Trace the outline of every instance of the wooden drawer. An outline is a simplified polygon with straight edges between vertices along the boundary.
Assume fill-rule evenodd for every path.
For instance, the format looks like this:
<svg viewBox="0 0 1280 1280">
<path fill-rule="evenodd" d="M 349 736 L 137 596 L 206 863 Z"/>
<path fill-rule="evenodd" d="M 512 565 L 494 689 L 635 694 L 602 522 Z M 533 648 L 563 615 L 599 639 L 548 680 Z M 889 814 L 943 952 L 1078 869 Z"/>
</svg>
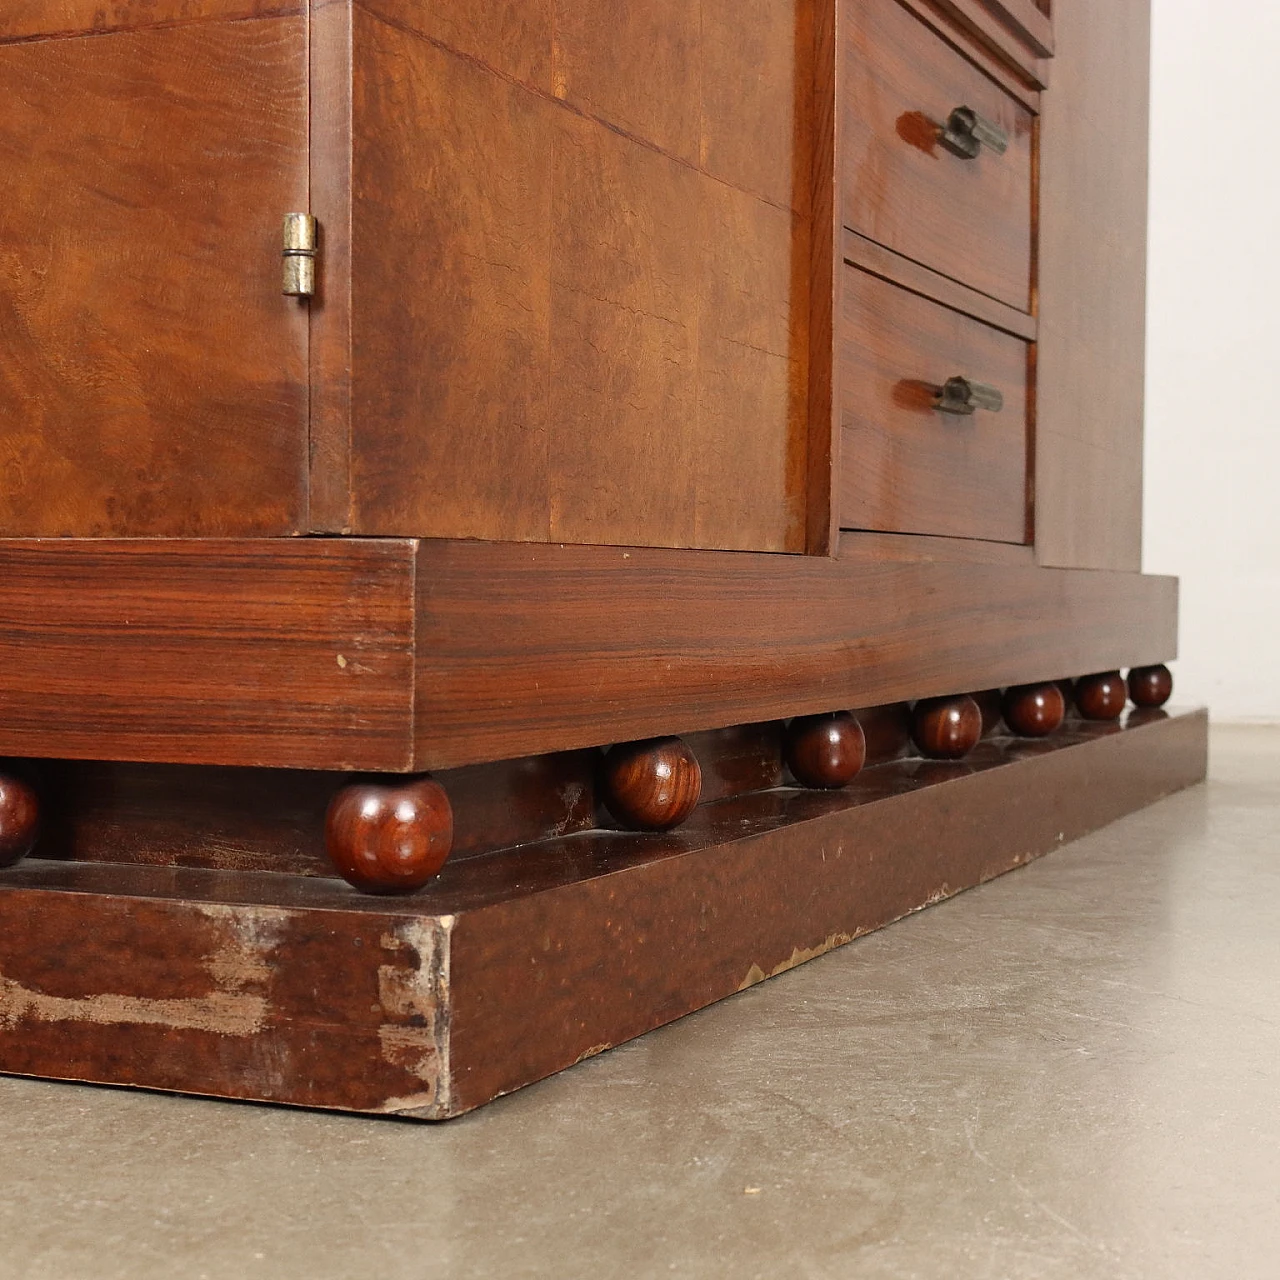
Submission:
<svg viewBox="0 0 1280 1280">
<path fill-rule="evenodd" d="M 1017 543 L 1028 541 L 1027 477 L 1030 344 L 850 266 L 846 267 L 840 347 L 840 386 L 842 417 L 840 509 L 842 528 L 929 534 Z M 1005 399 L 1000 412 L 979 410 L 969 417 L 945 413 L 934 407 L 939 387 L 956 375 L 996 387 Z"/>
<path fill-rule="evenodd" d="M 895 0 L 846 0 L 841 105 L 843 136 L 843 217 L 846 225 L 895 251 L 1022 310 L 1030 310 L 1033 210 L 1032 155 L 1034 115 Z M 983 146 L 975 158 L 961 158 L 943 146 L 940 133 L 955 108 L 967 107 L 1003 130 L 1009 141 L 1004 155 Z"/>
</svg>

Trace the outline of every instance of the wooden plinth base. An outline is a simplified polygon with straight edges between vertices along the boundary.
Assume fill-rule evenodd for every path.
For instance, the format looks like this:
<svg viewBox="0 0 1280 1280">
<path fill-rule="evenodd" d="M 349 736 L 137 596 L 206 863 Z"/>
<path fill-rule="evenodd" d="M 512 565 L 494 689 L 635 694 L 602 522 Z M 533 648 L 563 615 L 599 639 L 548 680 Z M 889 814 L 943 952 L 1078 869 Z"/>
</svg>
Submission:
<svg viewBox="0 0 1280 1280">
<path fill-rule="evenodd" d="M 869 769 L 843 792 L 773 790 L 706 805 L 675 834 L 589 832 L 451 865 L 426 891 L 402 900 L 364 898 L 338 882 L 299 876 L 118 864 L 32 861 L 0 874 L 0 1071 L 426 1119 L 452 1117 L 767 978 L 920 908 L 1017 867 L 1206 775 L 1206 713 L 1139 712 L 1121 725 L 1075 723 L 1041 742 L 986 741 L 964 762 L 899 761 Z"/>
</svg>

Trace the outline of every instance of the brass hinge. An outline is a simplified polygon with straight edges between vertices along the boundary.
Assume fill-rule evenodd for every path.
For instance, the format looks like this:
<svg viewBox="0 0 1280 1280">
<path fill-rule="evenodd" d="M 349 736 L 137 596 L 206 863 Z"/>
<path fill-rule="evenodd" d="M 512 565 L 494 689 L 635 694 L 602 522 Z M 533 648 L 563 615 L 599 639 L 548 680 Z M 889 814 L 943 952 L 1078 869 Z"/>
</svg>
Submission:
<svg viewBox="0 0 1280 1280">
<path fill-rule="evenodd" d="M 301 213 L 290 213 L 285 216 L 283 224 L 283 295 L 292 297 L 309 298 L 314 296 L 316 288 L 316 262 L 318 250 L 318 223 L 312 215 Z"/>
</svg>

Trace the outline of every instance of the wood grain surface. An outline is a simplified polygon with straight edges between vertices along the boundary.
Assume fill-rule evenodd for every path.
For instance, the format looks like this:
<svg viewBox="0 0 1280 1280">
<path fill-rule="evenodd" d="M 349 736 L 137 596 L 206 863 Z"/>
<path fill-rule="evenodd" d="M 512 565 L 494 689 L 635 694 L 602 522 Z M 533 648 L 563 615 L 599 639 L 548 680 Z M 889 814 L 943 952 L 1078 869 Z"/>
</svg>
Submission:
<svg viewBox="0 0 1280 1280">
<path fill-rule="evenodd" d="M 1029 349 L 1027 343 L 856 269 L 848 268 L 840 340 L 840 388 L 843 433 L 839 507 L 842 525 L 847 528 L 940 535 L 1017 543 L 1029 541 L 1027 498 Z M 943 414 L 933 406 L 940 387 L 953 375 L 992 385 L 1002 392 L 1005 406 L 998 412 L 980 410 L 969 416 Z"/>
<path fill-rule="evenodd" d="M 1052 23 L 1027 0 L 904 0 L 914 8 L 922 8 L 940 17 L 983 47 L 1035 88 L 1044 88 L 1050 85 L 1051 63 L 1047 60 L 1055 50 Z"/>
<path fill-rule="evenodd" d="M 1177 581 L 1140 575 L 1045 570 L 1013 561 L 836 558 L 484 543 L 307 539 L 231 541 L 0 541 L 0 755 L 360 770 L 439 769 L 783 718 L 1165 661 L 1176 655 Z"/>
<path fill-rule="evenodd" d="M 1045 97 L 1041 172 L 1039 401 L 1036 452 L 1037 550 L 1043 563 L 1056 566 L 1139 570 L 1141 561 L 1150 6 L 1147 0 L 1116 5 L 1106 0 L 1077 0 L 1060 6 L 1055 18 L 1058 45 L 1053 91 Z"/>
<path fill-rule="evenodd" d="M 807 130 L 813 74 L 806 3 L 705 4 L 692 32 L 682 5 L 560 4 L 554 43 L 535 6 L 510 27 L 445 15 L 471 6 L 452 0 L 424 18 L 381 0 L 375 14 L 357 9 L 354 26 L 351 455 L 353 502 L 349 525 L 355 532 L 797 551 L 805 547 L 808 431 L 810 147 Z M 550 92 L 543 86 L 539 47 L 551 64 Z M 425 130 L 434 139 L 428 162 L 420 142 Z"/>
<path fill-rule="evenodd" d="M 1029 341 L 1035 341 L 1038 334 L 1037 317 L 1009 306 L 887 249 L 862 235 L 845 229 L 842 236 L 843 259 L 845 263 L 991 326 Z"/>
<path fill-rule="evenodd" d="M 0 875 L 0 1069 L 10 1072 L 422 1118 L 459 1114 L 821 954 L 938 899 L 1001 874 L 1205 776 L 1207 722 L 1203 713 L 1170 717 L 1159 712 L 1138 727 L 1077 725 L 1044 744 L 983 743 L 963 766 L 905 761 L 868 769 L 844 792 L 778 791 L 706 805 L 682 831 L 655 836 L 603 832 L 447 866 L 426 890 L 405 900 L 364 898 L 330 880 L 30 860 Z"/>
<path fill-rule="evenodd" d="M 351 269 L 353 140 L 352 113 L 354 59 L 352 6 L 344 0 L 314 5 L 309 30 L 312 93 L 310 124 L 310 208 L 318 223 L 319 252 L 316 293 L 309 305 L 309 532 L 341 534 L 351 530 L 352 334 L 352 273 Z"/>
<path fill-rule="evenodd" d="M 894 0 L 848 0 L 844 13 L 841 91 L 844 225 L 890 249 L 1018 309 L 1030 311 L 1032 232 L 1032 150 L 1034 115 Z M 953 109 L 965 105 L 1007 130 L 1010 145 L 1003 156 L 984 150 L 977 159 L 962 159 L 942 148 L 937 135 Z"/>
<path fill-rule="evenodd" d="M 408 764 L 412 717 L 414 547 L 405 542 L 266 540 L 239 542 L 207 540 L 0 542 L 0 755 L 345 769 L 404 769 Z"/>
<path fill-rule="evenodd" d="M 761 797 L 705 810 L 707 844 L 692 850 L 673 839 L 667 856 L 609 879 L 604 911 L 592 883 L 565 884 L 558 892 L 526 896 L 483 911 L 461 913 L 451 938 L 451 1106 L 462 1111 L 818 956 L 942 897 L 1009 871 L 1205 777 L 1208 717 L 1198 712 L 1116 733 L 1060 735 L 1055 748 L 984 745 L 964 764 L 913 762 L 868 770 L 844 792 L 776 795 L 773 823 L 757 824 Z M 619 859 L 594 866 L 622 871 L 629 850 L 622 846 Z M 733 843 L 713 847 L 736 819 Z M 617 920 L 627 921 L 625 946 L 617 946 Z M 711 926 L 703 909 L 713 903 Z"/>
<path fill-rule="evenodd" d="M 105 0 L 20 0 L 6 0 L 0 19 L 0 42 L 55 36 L 60 37 L 81 34 L 96 34 L 154 26 L 170 26 L 194 22 L 305 14 L 306 0 Z"/>
<path fill-rule="evenodd" d="M 0 158 L 6 174 L 6 197 L 0 204 L 0 477 L 0 534 L 7 536 L 285 535 L 305 527 L 308 393 L 306 312 L 280 293 L 280 225 L 284 212 L 307 207 L 307 60 L 304 18 L 288 17 L 245 22 L 214 20 L 177 27 L 0 46 Z"/>
<path fill-rule="evenodd" d="M 418 563 L 416 768 L 433 769 L 521 755 L 1064 677 L 1107 667 L 1164 661 L 1176 651 L 1177 580 L 1128 574 L 1052 572 L 1025 565 L 908 561 L 878 564 L 807 557 L 424 541 Z M 484 582 L 482 630 L 475 591 Z"/>
</svg>

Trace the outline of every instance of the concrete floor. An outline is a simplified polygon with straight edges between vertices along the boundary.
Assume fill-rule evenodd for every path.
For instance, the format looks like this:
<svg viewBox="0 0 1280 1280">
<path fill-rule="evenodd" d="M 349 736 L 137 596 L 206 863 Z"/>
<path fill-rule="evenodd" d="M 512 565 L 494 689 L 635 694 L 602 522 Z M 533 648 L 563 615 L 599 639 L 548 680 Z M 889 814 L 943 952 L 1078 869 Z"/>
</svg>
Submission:
<svg viewBox="0 0 1280 1280">
<path fill-rule="evenodd" d="M 1280 1277 L 1280 729 L 1215 730 L 1213 780 L 1025 869 L 447 1126 L 424 1126 L 0 1078 L 0 1277 L 273 1277 L 647 1277 L 651 1276 L 1032 1278 Z"/>
</svg>

